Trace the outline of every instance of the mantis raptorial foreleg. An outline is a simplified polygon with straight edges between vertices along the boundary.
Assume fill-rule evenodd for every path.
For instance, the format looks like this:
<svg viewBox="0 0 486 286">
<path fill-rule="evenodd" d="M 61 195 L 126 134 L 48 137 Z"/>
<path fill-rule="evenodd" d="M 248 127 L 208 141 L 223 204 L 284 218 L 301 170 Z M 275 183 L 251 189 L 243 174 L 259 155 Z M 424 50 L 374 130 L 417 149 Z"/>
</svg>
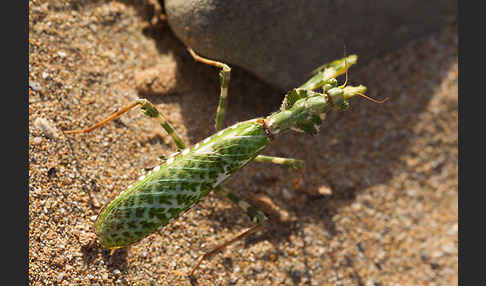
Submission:
<svg viewBox="0 0 486 286">
<path fill-rule="evenodd" d="M 220 80 L 221 90 L 220 94 L 219 103 L 217 109 L 215 121 L 215 127 L 216 131 L 222 130 L 226 109 L 227 100 L 228 92 L 228 84 L 229 86 L 231 68 L 227 65 L 221 62 L 216 61 L 205 58 L 196 54 L 192 49 L 188 49 L 189 52 L 196 61 L 217 67 L 222 69 L 220 72 Z M 303 161 L 294 159 L 260 155 L 255 158 L 255 161 L 260 162 L 279 164 L 287 165 L 294 168 L 299 168 L 303 166 Z"/>
</svg>

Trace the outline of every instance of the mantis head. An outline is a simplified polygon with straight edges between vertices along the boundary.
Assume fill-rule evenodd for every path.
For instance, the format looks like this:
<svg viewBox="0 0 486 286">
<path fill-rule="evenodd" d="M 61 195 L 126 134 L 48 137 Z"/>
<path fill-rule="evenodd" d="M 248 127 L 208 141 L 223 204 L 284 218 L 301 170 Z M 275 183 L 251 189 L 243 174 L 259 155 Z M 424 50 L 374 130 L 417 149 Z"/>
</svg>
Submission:
<svg viewBox="0 0 486 286">
<path fill-rule="evenodd" d="M 357 62 L 357 55 L 351 55 L 342 59 L 334 61 L 320 67 L 313 72 L 314 74 L 309 80 L 299 87 L 292 90 L 286 94 L 280 109 L 280 111 L 272 114 L 265 119 L 272 133 L 278 134 L 286 130 L 290 129 L 311 134 L 316 134 L 326 114 L 330 109 L 341 110 L 346 110 L 349 105 L 348 99 L 354 96 L 359 95 L 368 99 L 376 103 L 384 103 L 386 99 L 382 101 L 375 100 L 365 95 L 366 87 L 362 85 L 356 86 L 348 86 L 348 71 L 349 67 Z M 346 82 L 342 85 L 338 85 L 336 77 L 344 73 L 346 74 Z"/>
</svg>

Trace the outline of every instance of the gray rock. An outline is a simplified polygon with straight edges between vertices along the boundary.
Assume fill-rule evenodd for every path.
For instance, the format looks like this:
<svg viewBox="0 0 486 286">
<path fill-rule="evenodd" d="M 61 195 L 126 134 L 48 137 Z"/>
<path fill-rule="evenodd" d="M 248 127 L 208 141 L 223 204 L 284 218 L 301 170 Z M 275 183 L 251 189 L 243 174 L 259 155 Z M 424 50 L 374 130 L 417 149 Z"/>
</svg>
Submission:
<svg viewBox="0 0 486 286">
<path fill-rule="evenodd" d="M 278 0 L 253 0 L 239 1 L 217 0 L 165 0 L 165 8 L 169 24 L 177 36 L 187 45 L 203 56 L 241 67 L 277 88 L 286 90 L 294 87 L 308 78 L 309 72 L 322 64 L 343 56 L 343 48 L 346 43 L 347 53 L 357 53 L 360 57 L 360 63 L 382 53 L 399 47 L 410 40 L 441 29 L 444 25 L 455 22 L 457 1 L 449 0 L 422 1 L 418 0 L 401 1 L 379 0 L 310 0 L 300 1 Z"/>
</svg>

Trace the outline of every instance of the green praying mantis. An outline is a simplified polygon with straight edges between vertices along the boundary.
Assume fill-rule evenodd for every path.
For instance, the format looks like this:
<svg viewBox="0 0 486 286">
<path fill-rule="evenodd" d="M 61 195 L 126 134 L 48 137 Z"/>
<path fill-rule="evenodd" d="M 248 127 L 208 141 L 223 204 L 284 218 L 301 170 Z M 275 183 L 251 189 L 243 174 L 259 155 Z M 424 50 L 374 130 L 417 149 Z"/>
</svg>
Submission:
<svg viewBox="0 0 486 286">
<path fill-rule="evenodd" d="M 382 103 L 364 95 L 366 87 L 362 85 L 356 86 L 347 86 L 348 68 L 357 63 L 357 55 L 351 55 L 324 65 L 313 71 L 313 76 L 303 84 L 287 93 L 279 110 L 267 116 L 240 122 L 223 129 L 231 68 L 226 64 L 199 56 L 193 50 L 187 49 L 196 61 L 220 68 L 220 83 L 221 91 L 215 119 L 216 133 L 189 148 L 160 111 L 148 99 L 137 99 L 109 117 L 87 129 L 68 131 L 64 133 L 85 133 L 100 127 L 135 107 L 140 106 L 145 115 L 159 121 L 162 127 L 174 141 L 178 151 L 167 158 L 164 164 L 154 168 L 131 185 L 102 209 L 93 228 L 103 248 L 114 249 L 125 247 L 138 241 L 166 225 L 194 206 L 202 198 L 213 190 L 219 192 L 241 208 L 249 217 L 254 225 L 233 238 L 219 245 L 199 258 L 189 273 L 191 277 L 202 262 L 227 246 L 260 229 L 268 219 L 264 213 L 252 204 L 240 198 L 222 186 L 225 181 L 251 161 L 282 164 L 298 168 L 304 164 L 301 160 L 260 155 L 281 134 L 289 130 L 293 130 L 313 135 L 318 133 L 320 124 L 330 110 L 346 110 L 349 104 L 348 99 L 358 94 L 375 102 Z M 346 73 L 346 82 L 339 86 L 336 77 Z"/>
</svg>

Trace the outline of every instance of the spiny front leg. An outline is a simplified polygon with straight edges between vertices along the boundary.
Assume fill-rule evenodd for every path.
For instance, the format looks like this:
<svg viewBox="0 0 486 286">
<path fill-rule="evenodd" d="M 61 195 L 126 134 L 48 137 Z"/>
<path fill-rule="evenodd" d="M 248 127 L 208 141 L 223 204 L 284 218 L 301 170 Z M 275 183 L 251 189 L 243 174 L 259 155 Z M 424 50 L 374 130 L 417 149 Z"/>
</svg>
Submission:
<svg viewBox="0 0 486 286">
<path fill-rule="evenodd" d="M 227 65 L 223 63 L 205 58 L 200 56 L 195 53 L 192 49 L 188 48 L 189 52 L 194 59 L 199 62 L 217 67 L 222 69 L 219 74 L 220 80 L 221 91 L 215 119 L 215 128 L 218 132 L 223 126 L 224 117 L 225 117 L 227 99 L 231 68 Z"/>
<path fill-rule="evenodd" d="M 286 165 L 294 169 L 298 169 L 303 167 L 304 165 L 304 161 L 290 158 L 277 157 L 271 156 L 261 155 L 257 155 L 259 156 L 255 157 L 254 161 L 264 163 L 271 163 L 275 164 Z"/>
<path fill-rule="evenodd" d="M 120 110 L 102 121 L 86 129 L 78 130 L 64 131 L 68 134 L 86 133 L 98 128 L 115 119 L 127 112 L 138 105 L 141 105 L 141 108 L 146 116 L 158 119 L 162 127 L 168 134 L 172 138 L 178 149 L 178 150 L 182 150 L 186 148 L 186 144 L 182 139 L 175 131 L 168 121 L 156 108 L 151 102 L 146 99 L 137 99 Z"/>
<path fill-rule="evenodd" d="M 214 190 L 228 198 L 235 203 L 248 215 L 250 219 L 255 225 L 242 232 L 228 241 L 227 241 L 216 247 L 210 251 L 201 256 L 196 263 L 189 273 L 189 276 L 192 277 L 195 271 L 200 265 L 203 261 L 209 258 L 227 246 L 232 244 L 257 231 L 261 228 L 268 219 L 266 215 L 261 211 L 257 208 L 249 203 L 241 199 L 226 189 L 220 186 L 219 186 Z"/>
</svg>

